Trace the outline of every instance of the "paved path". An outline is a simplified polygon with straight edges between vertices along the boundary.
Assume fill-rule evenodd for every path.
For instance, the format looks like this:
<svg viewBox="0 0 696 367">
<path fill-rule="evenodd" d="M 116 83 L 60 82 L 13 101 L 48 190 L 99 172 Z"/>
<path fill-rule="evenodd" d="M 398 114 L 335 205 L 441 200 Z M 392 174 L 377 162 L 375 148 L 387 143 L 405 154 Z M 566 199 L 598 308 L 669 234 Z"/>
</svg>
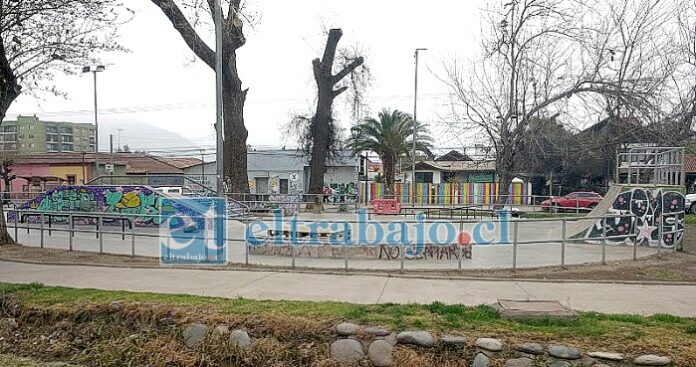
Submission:
<svg viewBox="0 0 696 367">
<path fill-rule="evenodd" d="M 683 316 L 696 317 L 696 286 L 678 286 L 577 283 L 559 283 L 508 281 L 422 279 L 359 275 L 338 275 L 241 271 L 208 271 L 204 270 L 107 268 L 103 267 L 42 265 L 0 262 L 0 282 L 21 283 L 39 282 L 48 285 L 87 288 L 211 296 L 234 298 L 241 297 L 250 299 L 273 300 L 339 301 L 364 304 L 383 303 L 430 303 L 436 301 L 452 304 L 476 305 L 493 303 L 498 299 L 523 299 L 556 300 L 575 309 L 608 313 L 621 313 L 644 314 L 667 313 Z"/>
</svg>

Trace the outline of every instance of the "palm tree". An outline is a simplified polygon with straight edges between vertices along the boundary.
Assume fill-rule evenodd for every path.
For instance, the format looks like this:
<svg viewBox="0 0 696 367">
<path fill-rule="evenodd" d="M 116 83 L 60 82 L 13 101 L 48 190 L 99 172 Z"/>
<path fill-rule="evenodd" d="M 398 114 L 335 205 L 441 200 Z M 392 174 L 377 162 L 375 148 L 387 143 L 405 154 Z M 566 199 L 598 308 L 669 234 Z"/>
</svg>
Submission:
<svg viewBox="0 0 696 367">
<path fill-rule="evenodd" d="M 383 165 L 385 181 L 387 185 L 386 194 L 391 195 L 393 190 L 395 167 L 398 158 L 403 155 L 410 156 L 413 144 L 414 121 L 411 116 L 406 113 L 396 110 L 391 111 L 384 109 L 378 114 L 378 119 L 368 118 L 360 124 L 352 128 L 352 137 L 347 147 L 357 154 L 362 151 L 369 151 L 377 153 Z M 426 126 L 416 122 L 415 127 L 417 136 L 416 145 L 416 150 L 431 156 L 432 139 Z"/>
</svg>

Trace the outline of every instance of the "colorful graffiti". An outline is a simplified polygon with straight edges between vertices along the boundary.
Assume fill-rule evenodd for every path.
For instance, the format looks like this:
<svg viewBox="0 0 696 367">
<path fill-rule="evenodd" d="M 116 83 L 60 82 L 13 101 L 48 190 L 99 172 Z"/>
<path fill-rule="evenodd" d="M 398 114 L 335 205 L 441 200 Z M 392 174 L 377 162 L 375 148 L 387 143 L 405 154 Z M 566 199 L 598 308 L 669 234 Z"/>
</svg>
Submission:
<svg viewBox="0 0 696 367">
<path fill-rule="evenodd" d="M 356 185 L 353 181 L 348 183 L 334 183 L 324 184 L 324 188 L 323 193 L 325 195 L 324 202 L 331 203 L 355 203 L 357 196 L 357 190 Z"/>
<path fill-rule="evenodd" d="M 658 242 L 665 248 L 680 247 L 683 236 L 685 197 L 680 192 L 656 190 L 652 191 L 640 188 L 635 188 L 618 195 L 608 213 L 620 215 L 616 219 L 602 220 L 597 220 L 595 224 L 584 233 L 585 238 L 592 239 L 602 238 L 604 231 L 609 238 L 606 243 L 613 244 L 627 244 L 632 242 L 635 236 L 638 245 L 658 246 Z M 662 238 L 660 242 L 660 231 L 662 231 Z"/>
<path fill-rule="evenodd" d="M 451 182 L 453 183 L 431 184 L 416 183 L 415 188 L 415 204 L 448 205 L 484 205 L 493 204 L 499 190 L 498 183 L 493 183 Z M 515 205 L 522 205 L 530 201 L 531 184 L 516 182 L 510 185 L 510 198 L 507 202 Z M 368 182 L 367 196 L 364 181 L 361 185 L 361 203 L 366 204 L 375 199 L 380 199 L 385 197 L 386 185 L 381 183 Z M 412 204 L 414 194 L 413 192 L 414 186 L 410 183 L 395 183 L 394 188 L 394 197 L 403 204 Z"/>
<path fill-rule="evenodd" d="M 163 216 L 167 216 L 176 213 L 195 213 L 184 205 L 177 205 L 176 200 L 164 196 L 145 186 L 61 186 L 42 194 L 18 207 L 20 209 L 51 213 L 68 212 L 97 212 L 127 214 L 135 216 L 135 224 L 140 226 L 151 225 L 159 225 L 162 221 Z M 68 221 L 67 217 L 56 217 L 55 222 Z M 10 213 L 10 221 L 14 220 L 14 213 Z M 39 221 L 35 216 L 28 219 Z"/>
</svg>

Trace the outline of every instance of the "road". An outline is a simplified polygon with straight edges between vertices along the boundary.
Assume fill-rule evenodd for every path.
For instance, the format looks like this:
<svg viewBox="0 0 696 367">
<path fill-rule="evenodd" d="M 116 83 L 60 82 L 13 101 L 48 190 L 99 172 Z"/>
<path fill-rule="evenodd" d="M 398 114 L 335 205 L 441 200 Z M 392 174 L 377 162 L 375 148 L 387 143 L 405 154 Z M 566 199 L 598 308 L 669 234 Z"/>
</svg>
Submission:
<svg viewBox="0 0 696 367">
<path fill-rule="evenodd" d="M 449 304 L 479 305 L 492 303 L 499 299 L 511 299 L 556 300 L 576 310 L 617 313 L 644 314 L 667 313 L 682 316 L 696 317 L 696 285 L 656 285 L 589 283 L 557 283 L 549 282 L 421 279 L 364 275 L 335 275 L 304 273 L 289 273 L 242 271 L 187 270 L 166 268 L 152 269 L 112 268 L 107 267 L 46 265 L 0 262 L 0 282 L 21 283 L 39 282 L 45 285 L 146 292 L 270 300 L 338 301 L 364 304 L 387 303 L 430 303 L 437 301 Z"/>
</svg>

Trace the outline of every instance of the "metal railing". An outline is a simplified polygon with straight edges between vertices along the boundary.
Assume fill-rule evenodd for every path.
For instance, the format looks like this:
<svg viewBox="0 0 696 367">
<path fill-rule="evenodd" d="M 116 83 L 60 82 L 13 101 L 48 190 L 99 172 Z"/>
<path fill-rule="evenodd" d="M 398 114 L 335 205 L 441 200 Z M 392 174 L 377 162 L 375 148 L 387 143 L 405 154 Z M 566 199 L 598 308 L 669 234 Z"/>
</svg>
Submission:
<svg viewBox="0 0 696 367">
<path fill-rule="evenodd" d="M 500 219 L 488 220 L 499 227 L 504 221 L 512 227 L 512 238 L 484 244 L 504 249 L 512 247 L 511 270 L 518 269 L 519 255 L 518 250 L 524 245 L 560 245 L 560 251 L 556 265 L 566 266 L 568 244 L 581 243 L 591 247 L 601 246 L 601 258 L 595 259 L 603 264 L 607 264 L 607 248 L 632 246 L 632 259 L 637 261 L 637 254 L 639 234 L 634 232 L 618 235 L 607 234 L 608 221 L 620 218 L 630 218 L 630 222 L 635 226 L 635 217 L 631 215 L 607 215 L 594 217 L 526 219 Z M 13 219 L 8 222 L 8 227 L 13 230 L 15 239 L 19 239 L 19 230 L 26 230 L 28 236 L 32 230 L 39 233 L 39 246 L 43 248 L 52 245 L 48 242 L 54 233 L 68 233 L 68 250 L 73 251 L 76 234 L 94 235 L 98 240 L 96 245 L 88 241 L 87 250 L 102 253 L 116 253 L 105 248 L 104 238 L 109 235 L 119 237 L 122 243 L 130 239 L 130 256 L 135 256 L 139 253 L 135 239 L 157 238 L 161 242 L 175 238 L 170 234 L 164 235 L 158 231 L 154 233 L 139 230 L 138 224 L 144 221 L 152 220 L 161 221 L 162 217 L 157 215 L 109 213 L 91 213 L 77 212 L 53 213 L 11 209 L 8 214 Z M 313 246 L 317 249 L 328 247 L 332 252 L 336 250 L 342 257 L 344 270 L 350 270 L 350 248 L 368 248 L 377 252 L 387 251 L 388 259 L 399 259 L 399 271 L 406 271 L 406 248 L 417 249 L 412 245 L 401 243 L 397 244 L 384 242 L 372 243 L 368 246 L 343 242 L 338 245 L 319 240 L 317 236 L 310 236 L 306 238 L 310 243 L 291 244 L 271 238 L 270 246 L 278 246 L 272 251 L 283 250 L 291 259 L 290 268 L 298 268 L 298 255 L 300 259 L 305 246 Z M 452 255 L 457 259 L 456 271 L 464 270 L 463 246 L 456 243 L 445 244 L 422 244 L 424 261 L 435 253 L 440 262 L 445 255 L 449 261 Z M 245 231 L 243 236 L 225 238 L 227 245 L 236 244 L 244 246 L 244 259 L 232 259 L 232 263 L 251 265 L 250 257 L 265 256 L 266 259 L 283 258 L 277 255 L 260 255 L 251 253 L 258 248 L 249 241 L 256 237 L 247 236 L 251 222 L 244 222 Z M 665 249 L 675 252 L 683 239 L 683 227 L 673 230 L 665 231 L 662 218 L 660 218 L 656 255 L 661 256 Z M 547 238 L 524 239 L 520 234 L 520 226 L 529 223 L 555 223 L 561 231 L 557 237 Z M 580 236 L 568 232 L 569 224 L 578 221 L 591 221 L 590 226 L 601 222 L 602 230 L 599 236 Z M 360 261 L 369 261 L 370 269 L 384 269 L 383 260 L 373 259 L 356 259 Z M 466 219 L 451 223 L 462 231 L 465 225 L 479 223 L 480 221 Z M 670 233 L 679 240 L 670 247 L 663 246 L 663 239 Z M 402 220 L 406 224 L 432 224 L 438 221 L 430 221 Z M 365 222 L 353 220 L 341 220 L 327 223 L 345 223 L 354 225 Z M 664 217 L 680 217 L 684 212 L 663 214 Z M 316 221 L 296 220 L 299 225 L 310 225 Z M 337 261 L 337 258 L 323 258 L 327 264 Z M 389 221 L 370 221 L 388 226 Z M 484 246 L 475 242 L 470 245 Z M 437 267 L 442 271 L 449 268 Z M 158 225 L 149 229 L 159 229 Z M 213 239 L 206 236 L 205 240 Z"/>
</svg>

